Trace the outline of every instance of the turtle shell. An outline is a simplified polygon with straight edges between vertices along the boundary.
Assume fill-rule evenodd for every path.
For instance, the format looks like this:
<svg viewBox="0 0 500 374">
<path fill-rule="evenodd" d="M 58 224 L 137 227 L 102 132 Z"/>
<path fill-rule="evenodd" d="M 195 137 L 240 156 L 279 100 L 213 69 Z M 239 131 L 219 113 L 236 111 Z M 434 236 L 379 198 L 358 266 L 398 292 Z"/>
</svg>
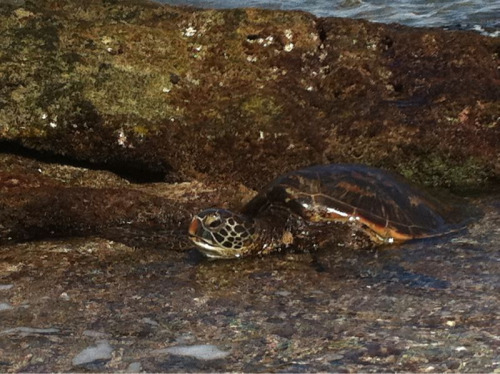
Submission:
<svg viewBox="0 0 500 374">
<path fill-rule="evenodd" d="M 315 166 L 291 172 L 279 177 L 265 188 L 243 208 L 243 213 L 253 217 L 264 216 L 274 209 L 284 209 L 311 222 L 351 222 L 360 226 L 374 241 L 381 242 L 402 241 L 439 235 L 455 230 L 462 221 L 463 216 L 455 205 L 447 205 L 425 192 L 411 185 L 401 177 L 390 172 L 362 165 L 344 164 Z"/>
</svg>

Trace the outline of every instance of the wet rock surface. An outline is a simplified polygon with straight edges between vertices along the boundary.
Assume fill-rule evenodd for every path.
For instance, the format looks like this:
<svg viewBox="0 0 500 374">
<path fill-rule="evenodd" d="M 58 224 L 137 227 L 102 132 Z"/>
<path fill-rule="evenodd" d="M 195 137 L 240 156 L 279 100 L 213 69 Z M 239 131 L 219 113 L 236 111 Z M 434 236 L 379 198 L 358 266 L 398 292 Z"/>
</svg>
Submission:
<svg viewBox="0 0 500 374">
<path fill-rule="evenodd" d="M 329 248 L 313 253 L 283 253 L 234 261 L 210 261 L 201 256 L 185 239 L 187 213 L 209 202 L 233 207 L 253 193 L 234 184 L 218 191 L 201 183 L 155 184 L 134 184 L 107 172 L 47 163 L 3 154 L 1 175 L 2 233 L 9 233 L 0 246 L 0 363 L 2 371 L 106 371 L 204 372 L 221 371 L 415 371 L 424 372 L 461 371 L 498 371 L 500 261 L 498 247 L 500 236 L 500 196 L 495 194 L 471 200 L 484 214 L 466 230 L 452 235 L 369 251 L 352 251 L 342 248 Z M 102 204 L 77 204 L 82 188 L 87 188 L 87 202 L 100 195 Z M 26 220 L 36 224 L 38 236 L 29 236 L 33 230 L 19 229 Z M 51 201 L 42 209 L 31 210 L 31 201 Z M 66 219 L 67 212 L 75 203 L 79 212 Z M 59 196 L 61 205 L 54 204 L 54 196 Z"/>
<path fill-rule="evenodd" d="M 192 249 L 174 250 L 152 236 L 142 238 L 144 245 L 131 246 L 99 237 L 50 240 L 0 246 L 0 301 L 11 306 L 1 311 L 0 349 L 2 371 L 65 371 L 76 370 L 111 371 L 140 369 L 148 371 L 409 371 L 441 372 L 446 371 L 498 371 L 500 268 L 498 245 L 500 238 L 500 198 L 476 200 L 486 214 L 465 232 L 453 236 L 405 244 L 398 248 L 369 251 L 325 250 L 312 254 L 283 254 L 233 261 L 208 261 Z"/>
<path fill-rule="evenodd" d="M 251 195 L 252 191 L 234 184 L 219 188 L 194 181 L 190 182 L 171 184 L 160 183 L 138 184 L 132 183 L 110 172 L 44 162 L 13 155 L 0 155 L 0 244 L 37 239 L 85 235 L 98 233 L 114 240 L 131 242 L 145 236 L 155 235 L 159 239 L 170 245 L 182 246 L 185 241 L 185 229 L 193 213 L 211 201 L 216 205 L 224 195 L 226 202 L 237 201 Z M 232 197 L 228 198 L 230 192 Z"/>
<path fill-rule="evenodd" d="M 500 197 L 494 194 L 470 201 L 485 213 L 464 232 L 436 239 L 408 243 L 400 247 L 365 251 L 326 248 L 320 252 L 280 254 L 234 261 L 207 261 L 186 240 L 185 230 L 189 214 L 209 204 L 234 207 L 252 195 L 251 191 L 235 184 L 218 189 L 198 182 L 172 184 L 158 183 L 135 184 L 106 171 L 93 170 L 1 154 L 0 189 L 2 244 L 0 248 L 0 370 L 9 372 L 84 371 L 154 371 L 158 372 L 233 371 L 498 371 L 498 329 L 499 281 Z"/>
</svg>

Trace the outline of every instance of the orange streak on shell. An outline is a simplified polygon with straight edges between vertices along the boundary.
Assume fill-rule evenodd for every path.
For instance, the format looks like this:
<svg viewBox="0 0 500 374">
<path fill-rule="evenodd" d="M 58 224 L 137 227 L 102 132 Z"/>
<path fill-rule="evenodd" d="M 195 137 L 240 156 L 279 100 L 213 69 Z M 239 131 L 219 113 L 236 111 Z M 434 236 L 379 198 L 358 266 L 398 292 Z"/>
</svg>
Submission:
<svg viewBox="0 0 500 374">
<path fill-rule="evenodd" d="M 310 221 L 315 222 L 324 222 L 331 221 L 345 223 L 349 222 L 353 217 L 357 220 L 353 221 L 356 222 L 361 226 L 365 226 L 369 230 L 364 230 L 376 243 L 385 243 L 384 239 L 393 238 L 395 242 L 402 242 L 416 238 L 417 236 L 403 233 L 394 228 L 377 224 L 368 219 L 356 214 L 356 210 L 354 213 L 347 216 L 340 215 L 333 212 L 324 213 L 315 211 L 309 217 Z"/>
<path fill-rule="evenodd" d="M 337 187 L 341 187 L 342 188 L 347 192 L 353 192 L 358 194 L 361 196 L 367 196 L 374 197 L 375 193 L 371 192 L 356 185 L 357 184 L 350 183 L 346 181 L 339 181 L 341 182 L 337 183 Z"/>
<path fill-rule="evenodd" d="M 396 230 L 396 229 L 389 226 L 384 226 L 376 224 L 371 221 L 364 218 L 364 217 L 360 216 L 359 222 L 369 228 L 373 232 L 366 231 L 369 236 L 377 242 L 384 242 L 380 239 L 385 239 L 392 238 L 398 242 L 403 242 L 414 238 L 416 237 L 410 234 L 406 234 Z"/>
</svg>

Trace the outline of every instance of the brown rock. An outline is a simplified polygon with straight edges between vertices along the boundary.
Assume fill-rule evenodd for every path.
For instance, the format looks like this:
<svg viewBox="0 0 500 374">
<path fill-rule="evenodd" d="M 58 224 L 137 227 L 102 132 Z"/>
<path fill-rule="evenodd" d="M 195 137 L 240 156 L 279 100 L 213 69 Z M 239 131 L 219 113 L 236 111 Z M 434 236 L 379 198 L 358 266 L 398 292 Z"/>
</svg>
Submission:
<svg viewBox="0 0 500 374">
<path fill-rule="evenodd" d="M 240 182 L 253 189 L 261 186 L 284 171 L 315 163 L 358 162 L 393 169 L 418 182 L 457 189 L 476 188 L 499 179 L 499 87 L 498 56 L 500 41 L 468 32 L 419 29 L 354 20 L 315 17 L 307 13 L 258 10 L 194 10 L 138 1 L 111 3 L 44 0 L 17 6 L 0 4 L 0 44 L 2 51 L 0 139 L 75 159 L 100 163 L 111 169 L 130 169 L 164 174 L 166 180 L 174 181 L 201 178 Z"/>
</svg>

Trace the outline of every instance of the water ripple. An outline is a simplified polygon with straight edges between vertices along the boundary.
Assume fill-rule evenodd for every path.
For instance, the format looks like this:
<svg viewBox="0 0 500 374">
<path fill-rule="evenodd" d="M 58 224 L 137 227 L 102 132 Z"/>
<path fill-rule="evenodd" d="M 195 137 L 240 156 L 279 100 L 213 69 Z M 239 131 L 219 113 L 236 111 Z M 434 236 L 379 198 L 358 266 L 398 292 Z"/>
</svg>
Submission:
<svg viewBox="0 0 500 374">
<path fill-rule="evenodd" d="M 383 0 L 295 0 L 288 1 L 252 0 L 241 1 L 230 0 L 159 0 L 160 2 L 175 5 L 183 4 L 206 8 L 222 8 L 253 7 L 273 9 L 304 10 L 319 16 L 331 16 L 349 18 L 361 18 L 370 20 L 375 22 L 390 23 L 394 22 L 417 27 L 440 27 L 466 29 L 474 30 L 490 36 L 499 36 L 500 30 L 500 2 L 496 0 L 466 0 L 460 1 L 448 0 L 444 1 L 428 0 L 401 0 L 390 2 Z"/>
</svg>

